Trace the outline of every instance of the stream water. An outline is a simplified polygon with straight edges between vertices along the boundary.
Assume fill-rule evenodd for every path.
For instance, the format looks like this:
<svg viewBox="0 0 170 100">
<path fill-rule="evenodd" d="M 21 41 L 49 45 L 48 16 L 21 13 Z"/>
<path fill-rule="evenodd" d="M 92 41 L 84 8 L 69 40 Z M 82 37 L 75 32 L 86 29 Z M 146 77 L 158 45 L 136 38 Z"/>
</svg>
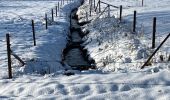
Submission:
<svg viewBox="0 0 170 100">
<path fill-rule="evenodd" d="M 78 24 L 78 20 L 74 17 L 76 12 L 72 12 L 71 19 L 71 33 L 70 35 L 71 43 L 68 44 L 71 44 L 67 47 L 67 51 L 65 55 L 65 61 L 68 65 L 72 67 L 72 69 L 81 70 L 89 69 L 91 65 L 87 59 L 85 59 L 85 54 L 84 54 L 82 49 L 81 46 L 82 38 L 80 34 L 81 34 L 80 31 L 80 26 Z"/>
</svg>

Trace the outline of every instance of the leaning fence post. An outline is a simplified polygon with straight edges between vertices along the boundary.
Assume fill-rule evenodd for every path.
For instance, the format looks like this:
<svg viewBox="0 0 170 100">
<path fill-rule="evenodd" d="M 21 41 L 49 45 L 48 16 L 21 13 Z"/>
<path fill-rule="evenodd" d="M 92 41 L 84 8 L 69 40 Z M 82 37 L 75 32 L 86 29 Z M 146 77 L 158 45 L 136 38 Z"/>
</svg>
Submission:
<svg viewBox="0 0 170 100">
<path fill-rule="evenodd" d="M 120 5 L 120 17 L 119 18 L 121 19 L 119 19 L 121 23 L 122 19 L 122 5 Z"/>
<path fill-rule="evenodd" d="M 34 20 L 32 20 L 32 28 L 33 36 L 34 46 L 36 46 L 35 33 Z"/>
<path fill-rule="evenodd" d="M 6 34 L 6 38 L 7 46 L 7 50 L 8 64 L 8 71 L 9 79 L 13 78 L 12 77 L 12 73 L 11 60 L 11 55 L 10 42 L 10 38 L 9 34 Z"/>
<path fill-rule="evenodd" d="M 54 21 L 54 13 L 52 8 L 51 10 L 52 22 Z"/>
<path fill-rule="evenodd" d="M 48 28 L 48 21 L 47 14 L 45 14 L 45 19 L 46 31 Z"/>
<path fill-rule="evenodd" d="M 134 15 L 133 22 L 133 32 L 137 31 L 136 30 L 136 11 L 134 11 Z"/>
<path fill-rule="evenodd" d="M 147 65 L 150 61 L 152 58 L 156 53 L 162 46 L 167 40 L 170 36 L 170 32 L 166 37 L 156 49 L 152 54 L 147 60 L 141 68 L 142 70 L 146 65 L 147 67 Z"/>
<path fill-rule="evenodd" d="M 152 49 L 156 48 L 155 47 L 155 40 L 156 28 L 156 17 L 154 17 L 153 20 L 153 28 L 152 41 Z"/>
<path fill-rule="evenodd" d="M 13 55 L 22 65 L 20 66 L 24 66 L 25 64 L 23 60 L 22 62 L 22 59 L 14 53 L 13 52 L 11 49 L 11 55 Z"/>
</svg>

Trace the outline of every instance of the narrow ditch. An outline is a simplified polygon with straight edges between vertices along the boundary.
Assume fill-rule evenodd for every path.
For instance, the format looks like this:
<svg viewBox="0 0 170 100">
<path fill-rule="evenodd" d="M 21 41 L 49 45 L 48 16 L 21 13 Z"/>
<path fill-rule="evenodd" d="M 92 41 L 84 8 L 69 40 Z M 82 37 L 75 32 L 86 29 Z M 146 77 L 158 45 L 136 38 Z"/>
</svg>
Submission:
<svg viewBox="0 0 170 100">
<path fill-rule="evenodd" d="M 72 11 L 71 15 L 71 19 L 70 23 L 71 23 L 70 29 L 70 33 L 68 37 L 69 37 L 68 41 L 67 46 L 63 51 L 63 63 L 64 61 L 67 65 L 71 66 L 71 69 L 74 70 L 80 70 L 80 71 L 84 70 L 95 69 L 95 63 L 93 59 L 89 60 L 89 57 L 87 53 L 87 50 L 82 46 L 80 45 L 83 43 L 82 39 L 84 35 L 84 34 L 81 29 L 80 26 L 80 24 L 78 22 L 78 18 L 76 14 L 77 10 L 78 9 L 76 9 Z"/>
</svg>

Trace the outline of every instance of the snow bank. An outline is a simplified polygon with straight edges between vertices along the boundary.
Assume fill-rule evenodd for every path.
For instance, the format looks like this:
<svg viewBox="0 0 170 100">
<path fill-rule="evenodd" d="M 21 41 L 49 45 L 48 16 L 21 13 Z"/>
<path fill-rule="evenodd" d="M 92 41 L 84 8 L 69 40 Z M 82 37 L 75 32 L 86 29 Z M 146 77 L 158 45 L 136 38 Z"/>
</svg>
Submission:
<svg viewBox="0 0 170 100">
<path fill-rule="evenodd" d="M 96 66 L 104 71 L 121 71 L 126 72 L 127 70 L 132 71 L 136 70 L 140 70 L 140 68 L 151 54 L 152 54 L 153 50 L 151 49 L 152 27 L 152 19 L 155 15 L 158 19 L 157 23 L 156 44 L 156 48 L 168 34 L 169 30 L 168 27 L 170 23 L 168 22 L 170 13 L 168 13 L 169 6 L 167 5 L 169 4 L 168 0 L 164 0 L 160 2 L 158 0 L 155 4 L 151 4 L 152 0 L 148 0 L 144 2 L 144 7 L 140 6 L 141 1 L 125 0 L 113 0 L 109 1 L 105 0 L 101 0 L 118 7 L 123 4 L 123 20 L 121 24 L 117 17 L 119 16 L 119 9 L 113 8 L 111 6 L 111 17 L 108 16 L 108 8 L 102 15 L 97 13 L 99 12 L 94 12 L 94 8 L 92 6 L 92 14 L 88 16 L 88 20 L 93 20 L 89 24 L 82 26 L 83 31 L 88 33 L 84 38 L 85 43 L 83 44 L 88 51 L 91 60 L 92 57 L 96 62 Z M 164 68 L 170 67 L 169 59 L 170 53 L 169 51 L 170 45 L 168 44 L 169 40 L 168 40 L 161 49 L 154 57 L 151 63 L 151 66 L 159 66 L 160 62 Z M 79 22 L 87 21 L 87 12 L 89 15 L 89 4 L 88 0 L 79 8 L 77 14 L 79 17 Z M 137 28 L 135 33 L 132 32 L 132 28 L 133 12 L 135 9 L 137 12 Z M 107 5 L 101 3 L 101 11 L 103 11 Z M 160 60 L 161 56 L 163 56 L 163 61 Z M 165 22 L 166 19 L 166 24 Z"/>
</svg>

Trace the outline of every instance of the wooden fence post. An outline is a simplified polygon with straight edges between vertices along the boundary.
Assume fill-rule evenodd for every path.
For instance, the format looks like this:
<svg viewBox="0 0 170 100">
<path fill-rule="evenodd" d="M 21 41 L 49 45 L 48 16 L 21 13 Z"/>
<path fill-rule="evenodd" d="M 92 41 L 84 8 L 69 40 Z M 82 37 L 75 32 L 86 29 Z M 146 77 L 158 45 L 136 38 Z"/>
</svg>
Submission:
<svg viewBox="0 0 170 100">
<path fill-rule="evenodd" d="M 7 46 L 7 50 L 8 64 L 8 74 L 10 80 L 12 77 L 12 73 L 11 60 L 11 55 L 10 42 L 10 38 L 9 34 L 6 34 L 6 38 Z"/>
<path fill-rule="evenodd" d="M 88 12 L 86 12 L 86 21 L 88 21 Z"/>
<path fill-rule="evenodd" d="M 52 22 L 54 21 L 54 13 L 52 8 L 51 10 Z"/>
<path fill-rule="evenodd" d="M 99 3 L 99 2 L 98 0 L 96 7 L 95 6 L 95 11 L 96 13 Z"/>
<path fill-rule="evenodd" d="M 142 1 L 142 8 L 144 3 L 143 0 Z"/>
<path fill-rule="evenodd" d="M 110 5 L 108 5 L 108 17 L 110 18 L 111 17 L 110 12 Z"/>
<path fill-rule="evenodd" d="M 122 19 L 122 5 L 120 5 L 120 17 L 119 18 L 121 19 L 119 19 L 121 23 Z"/>
<path fill-rule="evenodd" d="M 136 11 L 134 11 L 134 15 L 133 22 L 133 32 L 137 31 L 136 30 Z"/>
<path fill-rule="evenodd" d="M 155 40 L 156 28 L 156 17 L 154 17 L 153 20 L 153 28 L 152 41 L 152 49 L 156 48 L 155 47 Z"/>
<path fill-rule="evenodd" d="M 60 0 L 60 4 L 62 7 L 62 0 Z"/>
<path fill-rule="evenodd" d="M 58 1 L 58 12 L 60 9 L 60 5 Z"/>
<path fill-rule="evenodd" d="M 100 0 L 99 1 L 99 14 L 101 11 L 101 4 Z"/>
<path fill-rule="evenodd" d="M 95 8 L 95 2 L 96 4 L 95 0 L 94 1 L 94 10 Z"/>
<path fill-rule="evenodd" d="M 32 20 L 32 28 L 33 36 L 34 46 L 36 46 L 36 44 L 35 33 L 34 20 Z"/>
<path fill-rule="evenodd" d="M 45 19 L 46 31 L 48 28 L 48 21 L 47 14 L 45 14 Z"/>
<path fill-rule="evenodd" d="M 92 7 L 92 0 L 90 0 L 90 15 L 91 17 Z"/>
<path fill-rule="evenodd" d="M 70 14 L 69 18 L 70 16 L 70 21 L 69 19 L 70 23 L 70 31 L 72 27 L 72 20 L 71 22 L 72 18 L 72 15 Z"/>
<path fill-rule="evenodd" d="M 56 5 L 56 7 L 56 18 L 57 16 L 58 9 Z"/>
</svg>

